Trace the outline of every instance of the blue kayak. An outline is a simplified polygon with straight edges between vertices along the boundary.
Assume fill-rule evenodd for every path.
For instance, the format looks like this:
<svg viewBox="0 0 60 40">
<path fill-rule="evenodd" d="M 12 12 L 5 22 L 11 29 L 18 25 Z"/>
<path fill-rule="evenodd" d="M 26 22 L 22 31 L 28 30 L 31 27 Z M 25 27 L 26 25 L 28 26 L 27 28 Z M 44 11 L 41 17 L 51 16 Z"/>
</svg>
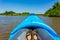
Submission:
<svg viewBox="0 0 60 40">
<path fill-rule="evenodd" d="M 17 40 L 17 37 L 21 34 L 22 36 L 21 32 L 23 32 L 20 30 L 25 29 L 36 29 L 41 37 L 42 40 L 60 40 L 60 36 L 49 26 L 41 19 L 39 18 L 35 15 L 29 15 L 28 17 L 17 26 L 16 25 L 16 29 L 15 27 L 12 32 L 11 32 L 8 40 Z M 21 39 L 20 40 L 22 40 L 23 39 L 24 40 L 23 38 Z M 20 38 L 21 38 L 21 37 L 20 36 Z"/>
</svg>

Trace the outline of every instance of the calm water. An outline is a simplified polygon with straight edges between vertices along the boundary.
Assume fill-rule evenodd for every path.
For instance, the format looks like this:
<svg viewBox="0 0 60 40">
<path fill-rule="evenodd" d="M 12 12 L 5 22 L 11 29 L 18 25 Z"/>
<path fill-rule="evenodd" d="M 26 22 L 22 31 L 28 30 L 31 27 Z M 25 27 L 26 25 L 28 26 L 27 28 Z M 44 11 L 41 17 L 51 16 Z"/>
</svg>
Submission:
<svg viewBox="0 0 60 40">
<path fill-rule="evenodd" d="M 0 40 L 8 40 L 9 35 L 13 28 L 15 27 L 24 20 L 27 16 L 0 16 Z M 56 17 L 53 18 L 49 17 L 51 18 L 40 16 L 38 17 L 41 18 L 44 22 L 45 20 L 45 24 L 46 23 L 52 27 L 59 35 L 60 33 L 60 18 L 54 18 Z"/>
</svg>

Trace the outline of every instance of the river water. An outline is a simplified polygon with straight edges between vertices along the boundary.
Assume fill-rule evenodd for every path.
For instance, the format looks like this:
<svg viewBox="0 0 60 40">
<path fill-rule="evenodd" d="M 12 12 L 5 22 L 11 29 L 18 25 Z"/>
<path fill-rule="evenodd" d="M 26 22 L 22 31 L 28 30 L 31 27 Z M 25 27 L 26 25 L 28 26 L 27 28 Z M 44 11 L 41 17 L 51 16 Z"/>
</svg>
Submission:
<svg viewBox="0 0 60 40">
<path fill-rule="evenodd" d="M 15 27 L 24 20 L 27 16 L 0 16 L 0 40 L 8 40 L 9 35 L 10 33 L 14 28 Z M 39 18 L 41 18 L 44 22 L 50 26 L 60 35 L 60 18 L 58 17 L 47 17 L 39 16 Z"/>
</svg>

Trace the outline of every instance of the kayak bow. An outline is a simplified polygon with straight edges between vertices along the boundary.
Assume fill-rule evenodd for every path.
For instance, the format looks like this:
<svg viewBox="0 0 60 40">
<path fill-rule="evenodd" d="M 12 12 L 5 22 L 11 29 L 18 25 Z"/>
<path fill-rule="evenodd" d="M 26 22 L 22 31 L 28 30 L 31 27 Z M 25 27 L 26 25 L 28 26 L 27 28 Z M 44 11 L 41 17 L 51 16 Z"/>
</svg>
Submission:
<svg viewBox="0 0 60 40">
<path fill-rule="evenodd" d="M 47 34 L 48 32 L 50 36 L 55 40 L 60 40 L 60 38 L 56 32 L 49 26 L 41 19 L 34 15 L 31 15 L 29 16 L 21 23 L 15 28 L 13 30 L 10 34 L 10 36 L 8 40 L 12 40 L 12 39 L 16 34 L 17 36 L 17 34 L 21 29 L 25 28 L 29 29 L 28 28 L 32 29 L 31 28 L 33 29 L 36 28 L 40 28 L 44 29 L 48 31 Z"/>
</svg>

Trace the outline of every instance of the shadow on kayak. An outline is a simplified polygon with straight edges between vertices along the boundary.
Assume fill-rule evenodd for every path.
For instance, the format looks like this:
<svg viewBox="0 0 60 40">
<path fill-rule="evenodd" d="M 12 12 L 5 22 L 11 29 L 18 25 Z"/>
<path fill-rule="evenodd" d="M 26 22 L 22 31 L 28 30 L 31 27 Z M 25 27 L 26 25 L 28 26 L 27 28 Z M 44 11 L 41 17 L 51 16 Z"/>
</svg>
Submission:
<svg viewBox="0 0 60 40">
<path fill-rule="evenodd" d="M 8 40 L 26 40 L 26 34 L 28 31 L 29 30 L 36 30 L 41 39 L 42 40 L 60 40 L 60 36 L 49 26 L 42 20 L 36 16 L 35 15 L 31 15 L 29 16 L 21 23 L 15 28 L 13 30 L 10 34 L 10 36 Z"/>
</svg>

